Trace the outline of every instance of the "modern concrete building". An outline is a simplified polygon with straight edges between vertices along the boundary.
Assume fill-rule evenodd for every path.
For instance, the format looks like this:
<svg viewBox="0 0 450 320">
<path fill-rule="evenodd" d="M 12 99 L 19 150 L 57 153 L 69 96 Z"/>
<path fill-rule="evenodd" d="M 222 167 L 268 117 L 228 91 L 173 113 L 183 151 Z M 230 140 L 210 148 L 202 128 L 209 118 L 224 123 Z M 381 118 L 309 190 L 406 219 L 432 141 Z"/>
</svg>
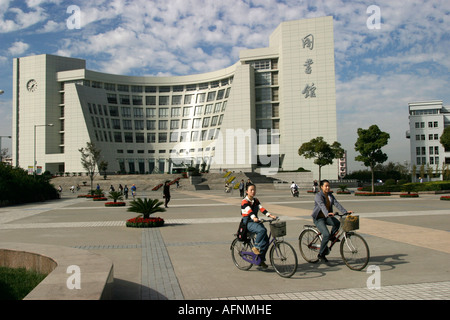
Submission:
<svg viewBox="0 0 450 320">
<path fill-rule="evenodd" d="M 39 55 L 14 59 L 13 128 L 13 164 L 25 168 L 41 167 L 52 172 L 84 172 L 80 162 L 80 150 L 89 141 L 95 143 L 108 163 L 108 171 L 149 173 L 182 170 L 187 166 L 206 166 L 209 170 L 258 171 L 268 174 L 281 170 L 297 170 L 300 166 L 317 174 L 318 168 L 313 162 L 298 155 L 298 149 L 302 143 L 321 135 L 330 143 L 337 141 L 333 27 L 332 16 L 281 23 L 271 35 L 268 47 L 241 51 L 239 62 L 227 68 L 203 74 L 168 77 L 143 77 L 108 74 L 86 69 L 86 60 L 49 55 Z M 322 177 L 337 179 L 337 163 L 332 166 L 322 168 Z"/>
<path fill-rule="evenodd" d="M 450 164 L 450 150 L 446 151 L 440 142 L 440 138 L 443 132 L 444 128 L 450 125 L 450 112 L 449 108 L 443 106 L 443 101 L 437 100 L 432 101 L 412 102 L 408 104 L 409 110 L 409 122 L 410 128 L 406 135 L 410 140 L 411 164 L 416 166 L 416 178 L 420 177 L 420 167 L 423 165 L 425 169 L 431 167 L 434 175 L 437 172 L 441 175 L 443 164 Z M 428 179 L 428 172 L 425 177 Z"/>
</svg>

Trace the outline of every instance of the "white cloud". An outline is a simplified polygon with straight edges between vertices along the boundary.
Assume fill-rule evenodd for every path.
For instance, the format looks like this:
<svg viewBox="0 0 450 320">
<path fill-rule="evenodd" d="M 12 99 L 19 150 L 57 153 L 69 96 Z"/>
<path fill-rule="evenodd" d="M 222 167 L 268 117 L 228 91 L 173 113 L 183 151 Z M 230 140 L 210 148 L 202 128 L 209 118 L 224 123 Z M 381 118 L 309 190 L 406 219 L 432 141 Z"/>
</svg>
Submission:
<svg viewBox="0 0 450 320">
<path fill-rule="evenodd" d="M 10 48 L 8 50 L 11 56 L 19 56 L 23 54 L 28 50 L 29 46 L 29 44 L 19 41 L 18 42 L 14 42 Z"/>
</svg>

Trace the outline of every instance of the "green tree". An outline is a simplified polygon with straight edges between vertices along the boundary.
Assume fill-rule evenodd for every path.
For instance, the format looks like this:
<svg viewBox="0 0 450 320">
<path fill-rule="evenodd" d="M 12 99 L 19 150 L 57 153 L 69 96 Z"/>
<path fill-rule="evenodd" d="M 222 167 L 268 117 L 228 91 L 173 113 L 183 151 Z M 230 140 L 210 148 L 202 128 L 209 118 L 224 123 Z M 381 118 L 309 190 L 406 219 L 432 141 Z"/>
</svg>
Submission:
<svg viewBox="0 0 450 320">
<path fill-rule="evenodd" d="M 88 142 L 87 142 L 85 148 L 80 148 L 79 151 L 81 154 L 81 163 L 83 167 L 87 172 L 90 178 L 91 186 L 91 191 L 93 188 L 93 181 L 95 173 L 96 168 L 98 165 L 101 158 L 101 150 L 96 148 L 94 143 Z"/>
<path fill-rule="evenodd" d="M 450 127 L 446 127 L 443 131 L 443 132 L 440 138 L 440 143 L 442 144 L 446 151 L 450 150 Z"/>
<path fill-rule="evenodd" d="M 332 164 L 334 159 L 340 158 L 344 156 L 344 151 L 341 147 L 341 143 L 335 142 L 330 145 L 321 137 L 317 137 L 301 145 L 298 151 L 299 155 L 304 157 L 307 159 L 315 158 L 314 163 L 319 166 L 319 182 L 321 179 L 321 167 Z"/>
<path fill-rule="evenodd" d="M 386 154 L 382 152 L 381 148 L 387 144 L 390 137 L 389 134 L 380 130 L 377 125 L 373 125 L 366 129 L 359 128 L 357 131 L 358 136 L 357 140 L 355 144 L 355 151 L 359 152 L 359 155 L 355 157 L 355 161 L 363 162 L 365 166 L 370 168 L 372 176 L 372 194 L 374 191 L 374 169 L 376 164 L 385 162 L 389 158 Z"/>
</svg>

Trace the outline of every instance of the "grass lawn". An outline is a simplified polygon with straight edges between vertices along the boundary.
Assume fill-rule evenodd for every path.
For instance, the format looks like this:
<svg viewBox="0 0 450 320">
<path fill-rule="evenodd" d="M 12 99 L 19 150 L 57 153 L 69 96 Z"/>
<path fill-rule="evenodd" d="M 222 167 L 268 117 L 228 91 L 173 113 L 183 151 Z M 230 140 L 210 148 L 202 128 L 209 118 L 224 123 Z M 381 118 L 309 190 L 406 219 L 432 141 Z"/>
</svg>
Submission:
<svg viewBox="0 0 450 320">
<path fill-rule="evenodd" d="M 0 300 L 21 300 L 39 284 L 46 276 L 45 274 L 40 274 L 36 272 L 32 271 L 28 271 L 24 268 L 14 268 L 0 267 Z"/>
</svg>

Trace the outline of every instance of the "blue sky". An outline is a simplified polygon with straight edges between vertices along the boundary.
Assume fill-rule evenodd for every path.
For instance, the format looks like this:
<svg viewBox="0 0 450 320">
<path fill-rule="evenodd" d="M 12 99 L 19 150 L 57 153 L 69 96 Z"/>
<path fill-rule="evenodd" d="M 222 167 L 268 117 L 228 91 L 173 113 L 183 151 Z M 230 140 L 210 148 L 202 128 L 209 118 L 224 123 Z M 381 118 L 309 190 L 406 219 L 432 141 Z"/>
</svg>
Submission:
<svg viewBox="0 0 450 320">
<path fill-rule="evenodd" d="M 338 140 L 348 152 L 351 170 L 362 169 L 361 164 L 353 161 L 357 129 L 375 124 L 392 136 L 385 150 L 392 162 L 409 161 L 409 141 L 404 137 L 408 127 L 408 102 L 427 100 L 443 100 L 445 105 L 450 106 L 450 34 L 450 1 L 389 0 L 369 1 L 320 0 L 316 1 L 272 0 L 136 0 L 132 1 L 106 0 L 77 1 L 49 0 L 32 0 L 22 1 L 0 0 L 0 89 L 6 92 L 0 96 L 0 135 L 10 135 L 12 126 L 12 58 L 46 53 L 86 59 L 88 69 L 110 73 L 153 76 L 186 75 L 217 70 L 234 64 L 238 59 L 240 50 L 268 46 L 269 35 L 283 21 L 333 15 L 334 23 Z M 66 10 L 72 5 L 79 6 L 81 21 L 79 29 L 68 28 L 67 21 L 73 13 Z M 367 22 L 375 22 L 375 12 L 366 10 L 373 5 L 380 9 L 380 29 L 369 28 Z M 11 147 L 10 139 L 3 139 L 2 147 Z"/>
</svg>

